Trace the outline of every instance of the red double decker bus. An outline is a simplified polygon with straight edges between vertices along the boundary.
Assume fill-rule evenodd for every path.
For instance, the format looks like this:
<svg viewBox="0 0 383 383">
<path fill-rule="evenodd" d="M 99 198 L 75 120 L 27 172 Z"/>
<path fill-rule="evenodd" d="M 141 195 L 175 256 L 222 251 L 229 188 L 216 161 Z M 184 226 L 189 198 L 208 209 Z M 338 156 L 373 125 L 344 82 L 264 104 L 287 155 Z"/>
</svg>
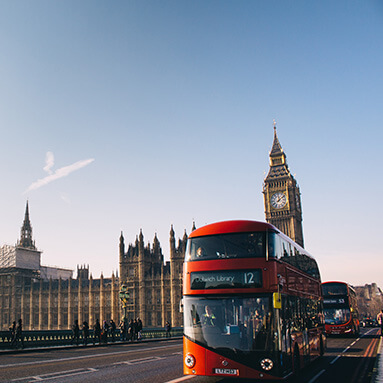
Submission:
<svg viewBox="0 0 383 383">
<path fill-rule="evenodd" d="M 325 320 L 325 327 L 327 335 L 359 335 L 360 331 L 359 316 L 356 292 L 352 286 L 344 282 L 331 281 L 322 283 L 323 300 L 323 304 Z"/>
<path fill-rule="evenodd" d="M 189 236 L 185 256 L 183 284 L 184 340 L 184 374 L 259 379 L 283 379 L 294 373 L 324 353 L 326 342 L 322 306 L 320 275 L 316 261 L 304 250 L 271 224 L 253 221 L 226 221 L 208 225 L 195 230 Z"/>
</svg>

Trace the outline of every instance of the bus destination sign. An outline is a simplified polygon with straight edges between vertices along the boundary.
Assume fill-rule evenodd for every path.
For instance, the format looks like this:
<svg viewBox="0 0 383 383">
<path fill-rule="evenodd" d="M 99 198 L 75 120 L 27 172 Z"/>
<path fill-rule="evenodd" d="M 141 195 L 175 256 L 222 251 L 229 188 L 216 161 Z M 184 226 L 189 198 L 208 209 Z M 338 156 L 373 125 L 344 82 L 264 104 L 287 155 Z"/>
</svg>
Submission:
<svg viewBox="0 0 383 383">
<path fill-rule="evenodd" d="M 191 272 L 191 290 L 210 289 L 242 288 L 257 288 L 262 287 L 262 269 L 254 269 L 252 270 L 223 270 L 213 271 L 195 272 Z"/>
<path fill-rule="evenodd" d="M 340 297 L 328 298 L 327 297 L 323 299 L 323 303 L 326 304 L 332 304 L 339 305 L 346 304 L 347 302 L 347 298 L 343 297 Z"/>
</svg>

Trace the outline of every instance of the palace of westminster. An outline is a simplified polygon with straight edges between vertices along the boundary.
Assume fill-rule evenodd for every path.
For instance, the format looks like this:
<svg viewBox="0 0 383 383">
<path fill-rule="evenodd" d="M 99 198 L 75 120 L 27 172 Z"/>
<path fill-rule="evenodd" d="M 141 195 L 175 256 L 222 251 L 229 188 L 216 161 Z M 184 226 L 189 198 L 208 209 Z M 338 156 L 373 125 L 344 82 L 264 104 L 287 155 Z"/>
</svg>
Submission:
<svg viewBox="0 0 383 383">
<path fill-rule="evenodd" d="M 156 235 L 152 244 L 145 245 L 142 230 L 137 237 L 134 244 L 126 245 L 122 232 L 119 241 L 119 276 L 112 274 L 111 278 L 104 278 L 102 274 L 99 279 L 93 279 L 87 266 L 77 266 L 77 275 L 74 280 L 72 270 L 49 267 L 41 265 L 41 253 L 37 248 L 32 236 L 32 228 L 29 215 L 29 207 L 27 202 L 24 220 L 21 230 L 20 238 L 15 246 L 3 245 L 0 249 L 0 330 L 7 330 L 11 322 L 22 318 L 25 330 L 40 330 L 69 329 L 76 319 L 81 322 L 87 321 L 92 325 L 97 320 L 113 320 L 118 324 L 124 313 L 119 297 L 122 285 L 128 291 L 129 297 L 125 310 L 127 318 L 141 318 L 145 327 L 163 327 L 166 321 L 170 321 L 173 327 L 182 326 L 182 315 L 180 311 L 180 305 L 182 294 L 182 270 L 187 238 L 186 230 L 182 239 L 176 241 L 173 226 L 170 230 L 170 261 L 165 262 L 160 243 Z M 274 138 L 270 155 L 270 169 L 264 181 L 263 190 L 266 221 L 275 226 L 303 247 L 302 213 L 301 208 L 300 190 L 286 163 L 286 156 L 279 142 L 274 123 Z"/>
</svg>

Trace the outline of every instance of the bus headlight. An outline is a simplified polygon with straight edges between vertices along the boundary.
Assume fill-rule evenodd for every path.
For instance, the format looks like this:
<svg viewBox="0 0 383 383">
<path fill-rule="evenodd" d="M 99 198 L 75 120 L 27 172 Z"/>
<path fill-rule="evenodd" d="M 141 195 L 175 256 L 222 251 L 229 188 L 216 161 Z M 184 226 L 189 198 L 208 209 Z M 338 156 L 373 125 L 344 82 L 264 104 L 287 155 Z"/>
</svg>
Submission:
<svg viewBox="0 0 383 383">
<path fill-rule="evenodd" d="M 262 368 L 263 369 L 267 371 L 271 370 L 273 367 L 273 361 L 271 359 L 267 358 L 261 360 L 260 364 Z"/>
<path fill-rule="evenodd" d="M 195 357 L 191 354 L 187 354 L 184 361 L 186 366 L 190 368 L 194 367 L 195 363 Z"/>
</svg>

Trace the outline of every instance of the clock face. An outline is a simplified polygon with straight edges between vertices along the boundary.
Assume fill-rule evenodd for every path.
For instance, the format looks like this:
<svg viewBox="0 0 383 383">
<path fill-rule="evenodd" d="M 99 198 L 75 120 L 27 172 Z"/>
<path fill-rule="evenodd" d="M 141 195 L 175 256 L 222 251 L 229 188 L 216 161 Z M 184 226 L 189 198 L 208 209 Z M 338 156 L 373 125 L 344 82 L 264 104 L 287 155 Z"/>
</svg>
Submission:
<svg viewBox="0 0 383 383">
<path fill-rule="evenodd" d="M 273 194 L 270 201 L 273 208 L 278 209 L 282 208 L 286 205 L 287 199 L 285 194 L 281 192 L 280 192 Z"/>
</svg>

